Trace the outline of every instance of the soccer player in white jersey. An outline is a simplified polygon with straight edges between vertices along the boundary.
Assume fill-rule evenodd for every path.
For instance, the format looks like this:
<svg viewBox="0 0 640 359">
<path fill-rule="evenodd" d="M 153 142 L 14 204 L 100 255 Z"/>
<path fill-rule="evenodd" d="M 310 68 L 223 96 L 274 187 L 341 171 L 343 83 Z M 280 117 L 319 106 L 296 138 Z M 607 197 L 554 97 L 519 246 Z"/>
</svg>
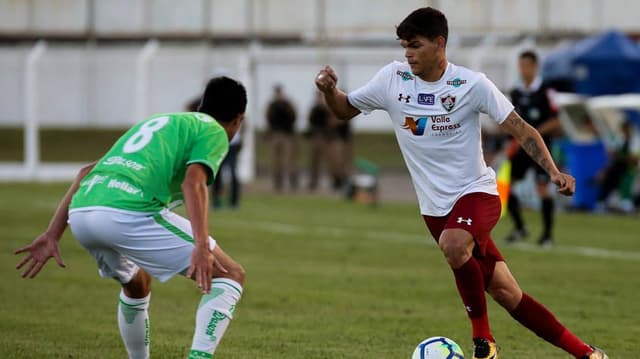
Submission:
<svg viewBox="0 0 640 359">
<path fill-rule="evenodd" d="M 27 246 L 15 252 L 28 254 L 16 265 L 18 269 L 26 265 L 22 277 L 35 277 L 51 256 L 60 266 L 64 265 L 57 246 L 68 223 L 78 242 L 95 258 L 101 276 L 114 279 L 122 285 L 117 313 L 119 329 L 130 359 L 149 359 L 149 307 L 151 275 L 163 283 L 178 273 L 195 280 L 203 295 L 196 314 L 195 332 L 188 358 L 211 358 L 231 320 L 235 307 L 241 296 L 244 277 L 244 269 L 224 252 L 218 243 L 208 235 L 208 190 L 229 147 L 229 141 L 238 130 L 244 117 L 247 100 L 244 86 L 231 78 L 220 77 L 209 80 L 197 112 L 158 114 L 140 122 L 127 131 L 100 160 L 81 169 L 69 190 L 62 200 L 47 230 Z M 189 221 L 169 210 L 183 201 L 188 213 Z"/>
<path fill-rule="evenodd" d="M 337 116 L 344 120 L 379 109 L 389 112 L 401 151 L 412 178 L 419 202 L 420 210 L 428 229 L 436 240 L 454 274 L 459 293 L 472 324 L 474 348 L 473 358 L 498 358 L 497 347 L 489 326 L 484 292 L 486 291 L 518 321 L 544 339 L 578 358 L 606 358 L 604 352 L 586 344 L 561 324 L 550 311 L 521 290 L 489 234 L 499 218 L 501 206 L 497 192 L 495 174 L 483 161 L 479 113 L 486 113 L 496 121 L 502 129 L 517 138 L 523 148 L 548 174 L 560 193 L 571 196 L 576 184 L 573 177 L 558 170 L 538 132 L 520 118 L 512 105 L 485 75 L 448 62 L 446 58 L 448 27 L 445 15 L 434 8 L 419 8 L 407 16 L 397 28 L 396 33 L 405 52 L 406 62 L 393 62 L 385 66 L 364 86 L 348 94 L 337 88 L 338 76 L 328 65 L 316 77 L 316 85 L 323 93 L 327 103 Z"/>
</svg>

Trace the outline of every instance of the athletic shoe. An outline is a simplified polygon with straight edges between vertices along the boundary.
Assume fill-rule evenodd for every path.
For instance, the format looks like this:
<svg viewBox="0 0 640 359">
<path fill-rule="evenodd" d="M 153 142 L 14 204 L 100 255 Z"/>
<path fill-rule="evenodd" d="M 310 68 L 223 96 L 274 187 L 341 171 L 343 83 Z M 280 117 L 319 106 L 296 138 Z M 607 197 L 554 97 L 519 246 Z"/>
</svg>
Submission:
<svg viewBox="0 0 640 359">
<path fill-rule="evenodd" d="M 473 338 L 474 346 L 474 350 L 473 359 L 498 359 L 498 348 L 496 344 L 485 339 L 481 338 Z"/>
<path fill-rule="evenodd" d="M 549 237 L 543 236 L 538 241 L 538 245 L 541 247 L 545 248 L 549 248 L 553 246 L 554 242 L 552 238 L 553 237 Z"/>
<path fill-rule="evenodd" d="M 528 237 L 529 233 L 526 228 L 518 229 L 516 228 L 515 227 L 505 239 L 506 243 L 513 243 L 519 240 L 524 239 Z"/>
<path fill-rule="evenodd" d="M 608 359 L 608 357 L 606 353 L 600 349 L 592 346 L 590 347 L 593 348 L 593 352 L 591 354 L 587 356 L 583 356 L 582 359 Z"/>
</svg>

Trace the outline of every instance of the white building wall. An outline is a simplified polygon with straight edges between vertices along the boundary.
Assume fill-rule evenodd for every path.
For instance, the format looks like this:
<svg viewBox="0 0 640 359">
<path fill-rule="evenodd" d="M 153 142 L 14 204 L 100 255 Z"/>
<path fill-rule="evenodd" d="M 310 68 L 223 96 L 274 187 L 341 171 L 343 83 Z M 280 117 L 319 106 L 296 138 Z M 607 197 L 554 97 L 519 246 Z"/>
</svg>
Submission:
<svg viewBox="0 0 640 359">
<path fill-rule="evenodd" d="M 38 90 L 37 94 L 38 104 L 36 111 L 40 123 L 44 126 L 72 126 L 85 123 L 88 116 L 88 104 L 87 99 L 88 89 L 88 66 L 86 50 L 82 48 L 71 47 L 69 48 L 49 48 L 37 68 L 37 76 Z"/>
<path fill-rule="evenodd" d="M 335 35 L 346 33 L 364 34 L 368 33 L 383 34 L 384 36 L 395 37 L 395 26 L 399 24 L 410 12 L 420 7 L 426 6 L 429 1 L 409 0 L 398 0 L 394 1 L 380 0 L 370 0 L 366 1 L 356 0 L 326 0 L 326 29 L 330 34 Z"/>
<path fill-rule="evenodd" d="M 236 0 L 232 1 L 224 0 L 211 0 L 210 13 L 210 18 L 209 31 L 215 35 L 240 35 L 249 33 L 250 29 L 249 18 L 247 15 L 249 10 L 249 5 L 248 0 Z"/>
<path fill-rule="evenodd" d="M 28 49 L 23 47 L 13 47 L 4 49 L 0 48 L 0 127 L 4 124 L 8 124 L 12 125 L 21 124 L 24 120 L 24 80 L 25 62 Z"/>
<path fill-rule="evenodd" d="M 204 4 L 202 0 L 181 0 L 178 7 L 175 0 L 154 0 L 151 9 L 151 26 L 150 30 L 154 33 L 187 34 L 194 34 L 202 33 L 205 28 L 204 20 L 205 16 L 204 11 Z"/>
<path fill-rule="evenodd" d="M 85 94 L 89 105 L 87 118 L 82 122 L 88 126 L 125 127 L 135 122 L 132 115 L 135 111 L 136 58 L 141 48 L 137 46 L 119 47 L 110 46 L 96 49 L 92 56 L 90 53 L 88 61 L 93 61 L 95 79 L 90 81 L 90 89 L 94 92 Z"/>
<path fill-rule="evenodd" d="M 303 34 L 311 32 L 317 28 L 316 1 L 282 0 L 260 0 L 254 2 L 253 20 L 256 32 L 266 34 Z"/>
<path fill-rule="evenodd" d="M 88 28 L 88 2 L 85 0 L 46 0 L 44 1 L 33 1 L 33 18 L 30 25 L 33 30 L 37 32 L 59 33 L 63 34 L 72 33 L 84 33 Z"/>
<path fill-rule="evenodd" d="M 492 15 L 491 8 L 487 4 L 487 0 L 458 0 L 454 1 L 440 1 L 438 4 L 441 11 L 447 15 L 451 35 L 457 31 L 468 33 L 476 31 L 487 31 L 490 27 L 490 16 Z"/>
<path fill-rule="evenodd" d="M 217 34 L 250 35 L 254 30 L 263 35 L 287 35 L 312 34 L 323 28 L 331 36 L 343 36 L 347 34 L 388 34 L 411 11 L 419 7 L 430 5 L 438 7 L 448 16 L 452 33 L 495 32 L 576 31 L 596 32 L 615 27 L 625 31 L 640 32 L 640 2 L 624 0 L 378 0 L 183 0 L 63 0 L 0 0 L 0 33 L 55 33 L 81 35 L 87 32 L 92 22 L 98 35 L 131 34 L 142 36 L 153 34 L 196 34 L 207 31 Z"/>
<path fill-rule="evenodd" d="M 337 36 L 354 34 L 383 39 L 395 39 L 394 28 L 413 8 L 425 5 L 437 5 L 448 15 L 452 33 L 485 33 L 492 29 L 506 32 L 535 31 L 540 24 L 565 31 L 577 30 L 594 31 L 612 25 L 619 25 L 628 30 L 640 25 L 636 18 L 640 10 L 640 2 L 626 2 L 622 0 L 451 0 L 430 1 L 408 0 L 308 0 L 184 0 L 178 5 L 172 0 L 94 0 L 95 28 L 99 34 L 116 35 L 159 33 L 187 34 L 200 31 L 206 26 L 214 34 L 243 36 L 255 29 L 259 33 L 292 35 L 297 32 L 311 34 L 326 24 L 328 33 Z M 298 128 L 306 128 L 307 114 L 313 100 L 313 78 L 323 64 L 331 64 L 339 71 L 341 88 L 351 90 L 363 84 L 382 66 L 395 59 L 403 60 L 403 50 L 398 47 L 375 46 L 365 47 L 263 47 L 253 54 L 250 46 L 212 48 L 210 44 L 193 42 L 182 44 L 163 42 L 149 65 L 148 97 L 144 104 L 145 113 L 183 110 L 185 103 L 199 93 L 210 75 L 224 73 L 237 78 L 251 79 L 249 116 L 259 129 L 265 127 L 264 114 L 274 83 L 281 83 L 298 108 Z M 140 119 L 135 114 L 139 104 L 135 90 L 139 80 L 135 65 L 142 49 L 140 44 L 101 44 L 95 49 L 92 44 L 59 45 L 50 42 L 37 68 L 39 101 L 37 111 L 44 127 L 79 126 L 124 127 Z M 0 0 L 0 33 L 14 33 L 30 28 L 38 32 L 84 32 L 91 0 Z M 29 47 L 0 44 L 0 127 L 22 126 L 24 118 L 24 90 L 25 62 Z M 520 45 L 504 47 L 491 45 L 491 37 L 479 46 L 460 48 L 454 43 L 447 49 L 450 61 L 484 72 L 503 90 L 509 89 L 517 79 L 515 64 Z M 388 120 L 384 114 L 376 113 L 369 117 L 355 121 L 356 129 L 389 129 Z M 248 56 L 253 56 L 254 73 L 250 74 L 243 66 Z M 324 5 L 326 13 L 324 25 L 317 13 Z"/>
<path fill-rule="evenodd" d="M 0 0 L 0 32 L 15 33 L 24 32 L 29 30 L 29 2 L 16 0 Z"/>
<path fill-rule="evenodd" d="M 626 31 L 640 32 L 640 1 L 635 0 L 631 1 L 627 0 L 606 0 L 601 6 L 601 19 L 599 19 L 601 24 L 600 28 L 617 28 Z"/>
<path fill-rule="evenodd" d="M 142 33 L 149 30 L 149 26 L 147 18 L 150 16 L 146 14 L 145 0 L 110 0 L 108 1 L 95 1 L 95 29 L 96 33 L 104 35 L 114 35 Z"/>
<path fill-rule="evenodd" d="M 490 7 L 491 11 L 489 29 L 493 29 L 498 31 L 513 32 L 532 32 L 538 30 L 541 24 L 540 1 L 522 0 L 493 0 Z"/>
<path fill-rule="evenodd" d="M 595 31 L 603 27 L 598 24 L 597 20 L 600 12 L 600 7 L 601 1 L 597 0 L 563 0 L 561 1 L 550 1 L 547 14 L 548 18 L 548 28 L 555 29 L 561 31 L 584 31 L 586 32 Z"/>
</svg>

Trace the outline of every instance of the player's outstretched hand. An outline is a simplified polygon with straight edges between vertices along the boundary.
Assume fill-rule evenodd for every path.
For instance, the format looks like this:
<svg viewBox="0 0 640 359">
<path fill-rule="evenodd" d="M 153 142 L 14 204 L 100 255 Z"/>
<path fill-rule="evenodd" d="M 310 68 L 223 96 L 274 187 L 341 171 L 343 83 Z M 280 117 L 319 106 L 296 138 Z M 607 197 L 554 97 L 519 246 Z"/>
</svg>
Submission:
<svg viewBox="0 0 640 359">
<path fill-rule="evenodd" d="M 23 266 L 28 265 L 22 274 L 22 278 L 34 278 L 50 258 L 53 257 L 59 266 L 64 268 L 66 266 L 63 261 L 58 246 L 58 238 L 49 234 L 47 231 L 39 236 L 29 245 L 16 250 L 14 254 L 28 253 L 16 266 L 16 269 L 20 270 Z"/>
<path fill-rule="evenodd" d="M 338 79 L 336 72 L 328 65 L 321 70 L 320 70 L 315 79 L 315 83 L 317 87 L 321 92 L 326 93 L 332 91 L 336 88 Z"/>
<path fill-rule="evenodd" d="M 575 191 L 575 178 L 571 175 L 559 172 L 557 175 L 551 176 L 551 181 L 558 186 L 558 192 L 564 195 L 569 196 L 573 195 Z"/>
</svg>

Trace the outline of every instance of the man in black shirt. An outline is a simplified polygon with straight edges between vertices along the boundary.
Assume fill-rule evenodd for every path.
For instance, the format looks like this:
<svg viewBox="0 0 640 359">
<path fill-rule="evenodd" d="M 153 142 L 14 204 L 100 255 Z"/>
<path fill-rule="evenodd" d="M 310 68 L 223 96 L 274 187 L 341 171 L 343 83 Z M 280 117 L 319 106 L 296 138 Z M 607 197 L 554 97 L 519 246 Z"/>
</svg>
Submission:
<svg viewBox="0 0 640 359">
<path fill-rule="evenodd" d="M 539 131 L 547 146 L 550 146 L 552 136 L 561 128 L 557 115 L 557 110 L 549 97 L 549 88 L 544 85 L 537 73 L 538 69 L 538 62 L 537 55 L 531 51 L 525 51 L 519 55 L 519 68 L 522 82 L 520 86 L 511 91 L 511 98 L 516 110 L 524 120 Z M 552 231 L 553 223 L 554 201 L 549 188 L 550 179 L 546 172 L 537 164 L 518 146 L 516 151 L 511 151 L 510 155 L 512 164 L 511 177 L 512 183 L 522 180 L 530 168 L 535 169 L 536 190 L 541 199 L 541 209 L 543 221 L 543 232 L 538 243 L 544 246 L 553 245 Z M 511 191 L 508 201 L 508 210 L 514 222 L 515 227 L 506 239 L 509 243 L 528 236 L 522 216 L 520 202 L 517 196 Z"/>
<path fill-rule="evenodd" d="M 298 185 L 297 148 L 295 133 L 296 110 L 290 101 L 284 95 L 281 85 L 274 86 L 274 96 L 268 107 L 266 116 L 269 127 L 269 133 L 273 146 L 272 172 L 274 179 L 274 189 L 279 192 L 283 190 L 285 172 L 289 179 L 291 190 L 296 190 Z"/>
<path fill-rule="evenodd" d="M 319 91 L 316 95 L 316 100 L 309 114 L 309 131 L 308 131 L 310 142 L 310 171 L 309 190 L 313 191 L 317 189 L 319 183 L 320 173 L 320 167 L 324 164 L 326 164 L 329 153 L 330 124 L 335 121 L 333 114 L 329 109 L 324 101 L 324 98 Z"/>
</svg>

